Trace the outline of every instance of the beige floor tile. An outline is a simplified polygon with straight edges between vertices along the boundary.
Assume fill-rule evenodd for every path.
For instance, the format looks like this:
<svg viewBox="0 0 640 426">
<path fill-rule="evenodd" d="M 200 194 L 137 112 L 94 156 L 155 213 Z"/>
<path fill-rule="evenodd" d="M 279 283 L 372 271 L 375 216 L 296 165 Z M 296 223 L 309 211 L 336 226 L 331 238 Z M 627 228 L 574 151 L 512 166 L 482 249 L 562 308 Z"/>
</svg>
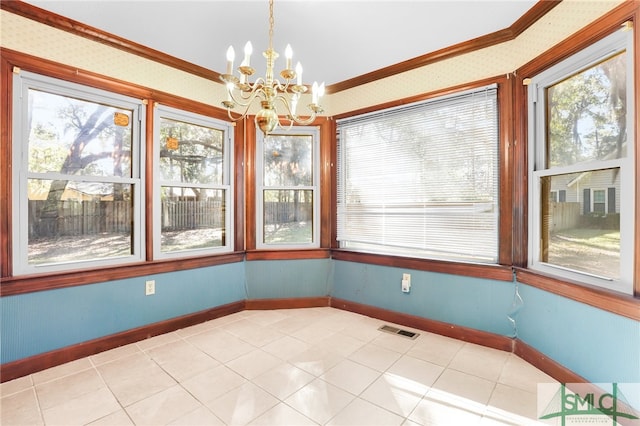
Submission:
<svg viewBox="0 0 640 426">
<path fill-rule="evenodd" d="M 379 378 L 360 395 L 361 398 L 403 417 L 407 417 L 415 408 L 426 392 L 427 388 L 420 384 L 408 379 L 392 374 L 386 373 Z"/>
<path fill-rule="evenodd" d="M 95 369 L 86 370 L 44 383 L 36 386 L 36 391 L 41 409 L 47 409 L 63 403 L 68 400 L 77 398 L 87 393 L 95 391 L 105 386 L 103 380 Z"/>
<path fill-rule="evenodd" d="M 188 413 L 169 423 L 172 426 L 223 426 L 224 424 L 220 418 L 216 417 L 207 407 L 201 406 L 195 410 Z"/>
<path fill-rule="evenodd" d="M 319 424 L 324 424 L 347 406 L 350 402 L 354 400 L 355 396 L 343 390 L 320 379 L 316 379 L 286 399 L 285 403 Z"/>
<path fill-rule="evenodd" d="M 349 359 L 366 366 L 382 372 L 386 370 L 402 356 L 397 352 L 389 350 L 371 343 L 370 343 L 363 346 L 349 356 Z"/>
<path fill-rule="evenodd" d="M 90 426 L 133 426 L 134 424 L 130 417 L 123 409 L 117 411 L 101 418 L 93 422 L 89 423 Z"/>
<path fill-rule="evenodd" d="M 284 363 L 269 370 L 252 380 L 256 384 L 270 393 L 279 399 L 283 400 L 316 378 L 314 376 L 288 363 Z"/>
<path fill-rule="evenodd" d="M 171 422 L 193 411 L 202 405 L 178 384 L 174 386 L 135 403 L 126 408 L 127 412 L 136 425 L 163 425 Z"/>
<path fill-rule="evenodd" d="M 313 426 L 318 424 L 284 403 L 280 403 L 249 423 L 251 426 L 265 426 L 284 425 L 307 426 Z"/>
<path fill-rule="evenodd" d="M 320 377 L 322 379 L 356 396 L 363 392 L 365 389 L 379 377 L 381 373 L 378 371 L 347 359 L 339 363 Z"/>
<path fill-rule="evenodd" d="M 23 391 L 32 387 L 33 383 L 31 375 L 26 376 L 9 381 L 0 384 L 0 397 L 4 397 L 16 393 Z"/>
<path fill-rule="evenodd" d="M 326 425 L 333 426 L 347 426 L 351 425 L 356 426 L 386 426 L 401 425 L 405 419 L 369 402 L 357 398 L 344 409 L 329 421 Z"/>
<path fill-rule="evenodd" d="M 537 392 L 538 383 L 557 383 L 557 381 L 520 358 L 516 355 L 511 354 L 506 361 L 500 376 L 497 382 L 533 393 Z"/>
<path fill-rule="evenodd" d="M 148 338 L 149 339 L 142 340 L 136 343 L 140 350 L 146 351 L 155 347 L 164 345 L 173 342 L 180 340 L 180 335 L 174 332 L 164 334 Z"/>
<path fill-rule="evenodd" d="M 365 342 L 370 342 L 382 334 L 383 333 L 377 329 L 384 323 L 382 321 L 373 319 L 366 317 L 362 317 L 352 321 L 346 321 L 347 326 L 342 329 L 342 334 L 356 338 Z"/>
<path fill-rule="evenodd" d="M 141 352 L 137 344 L 133 343 L 133 344 L 126 345 L 99 353 L 90 357 L 90 359 L 94 366 L 96 366 L 117 360 Z"/>
<path fill-rule="evenodd" d="M 405 355 L 403 356 L 390 367 L 386 372 L 412 381 L 417 384 L 421 385 L 425 393 L 431 385 L 437 380 L 444 370 L 443 367 L 435 364 Z"/>
<path fill-rule="evenodd" d="M 315 346 L 300 354 L 289 359 L 289 362 L 299 368 L 306 371 L 315 376 L 320 376 L 332 368 L 344 359 L 344 357 L 320 347 Z"/>
<path fill-rule="evenodd" d="M 455 370 L 446 369 L 435 382 L 432 387 L 427 393 L 426 397 L 454 404 L 461 404 L 465 406 L 479 406 L 484 407 L 488 403 L 496 384 L 489 380 Z"/>
<path fill-rule="evenodd" d="M 462 404 L 453 404 L 424 397 L 418 404 L 409 417 L 409 420 L 421 425 L 438 426 L 473 426 L 479 424 L 482 418 L 481 414 L 476 407 L 468 407 Z"/>
<path fill-rule="evenodd" d="M 545 426 L 545 424 L 531 420 L 514 419 L 506 418 L 501 416 L 497 416 L 491 413 L 486 413 L 480 421 L 479 426 Z M 548 426 L 548 422 L 546 425 Z"/>
<path fill-rule="evenodd" d="M 509 354 L 506 352 L 470 343 L 466 343 L 456 354 L 447 367 L 454 369 L 493 381 L 497 381 L 501 373 Z"/>
<path fill-rule="evenodd" d="M 216 320 L 211 320 L 202 323 L 187 327 L 183 329 L 176 330 L 175 333 L 180 337 L 184 339 L 202 333 L 213 330 L 217 328 L 222 326 L 222 324 L 216 322 Z"/>
<path fill-rule="evenodd" d="M 263 350 L 283 360 L 288 360 L 308 350 L 312 346 L 307 343 L 286 335 L 262 347 Z"/>
<path fill-rule="evenodd" d="M 43 417 L 47 425 L 62 425 L 66 426 L 87 424 L 104 417 L 111 413 L 118 412 L 121 408 L 113 394 L 105 387 L 82 395 L 74 399 L 67 400 L 64 402 L 42 411 Z"/>
<path fill-rule="evenodd" d="M 291 336 L 310 344 L 314 345 L 330 336 L 335 333 L 334 331 L 322 326 L 313 324 L 313 323 L 294 332 Z"/>
<path fill-rule="evenodd" d="M 316 345 L 321 346 L 328 350 L 338 354 L 339 356 L 347 357 L 365 345 L 365 341 L 337 332 L 322 339 Z"/>
<path fill-rule="evenodd" d="M 314 322 L 317 325 L 326 328 L 335 332 L 341 332 L 346 328 L 350 327 L 350 322 L 354 321 L 355 317 L 352 314 L 345 311 L 335 310 L 330 310 L 321 318 Z"/>
<path fill-rule="evenodd" d="M 160 367 L 168 373 L 176 380 L 180 382 L 199 373 L 209 370 L 219 365 L 220 362 L 183 340 L 180 340 L 150 349 L 147 353 Z"/>
<path fill-rule="evenodd" d="M 295 316 L 279 321 L 270 325 L 272 327 L 282 333 L 287 335 L 291 335 L 300 330 L 308 326 L 309 322 L 308 320 L 299 316 Z"/>
<path fill-rule="evenodd" d="M 221 329 L 217 329 L 195 335 L 186 339 L 189 342 L 222 363 L 225 363 L 254 350 L 256 347 Z"/>
<path fill-rule="evenodd" d="M 189 391 L 195 397 L 204 404 L 208 404 L 226 393 L 248 382 L 247 380 L 226 366 L 220 364 L 220 366 L 195 376 L 181 383 L 183 387 Z"/>
<path fill-rule="evenodd" d="M 230 391 L 207 405 L 210 410 L 226 424 L 231 425 L 245 425 L 279 403 L 277 399 L 264 390 L 252 383 L 248 382 L 241 386 Z"/>
<path fill-rule="evenodd" d="M 225 331 L 235 335 L 244 341 L 257 347 L 262 347 L 284 336 L 284 334 L 270 327 L 260 325 L 250 319 L 235 322 L 226 327 L 225 326 Z"/>
<path fill-rule="evenodd" d="M 106 364 L 97 367 L 106 383 L 124 408 L 136 402 L 146 398 L 154 394 L 174 386 L 176 382 L 171 376 L 164 371 L 152 360 L 143 354 L 140 355 L 134 355 Z"/>
<path fill-rule="evenodd" d="M 0 424 L 8 426 L 11 425 L 21 426 L 26 425 L 39 425 L 43 424 L 43 420 L 41 416 L 35 391 L 32 387 L 22 391 L 0 398 Z"/>
<path fill-rule="evenodd" d="M 260 375 L 274 367 L 283 363 L 282 360 L 260 349 L 255 349 L 255 350 L 239 357 L 225 364 L 244 377 L 250 380 Z"/>
<path fill-rule="evenodd" d="M 262 310 L 258 311 L 255 315 L 248 317 L 248 320 L 253 322 L 258 325 L 266 327 L 272 325 L 281 321 L 285 321 L 292 318 L 287 309 L 282 310 Z"/>
<path fill-rule="evenodd" d="M 464 342 L 444 336 L 431 333 L 423 333 L 416 343 L 407 353 L 407 355 L 442 366 L 447 366 L 459 350 L 464 346 Z"/>
<path fill-rule="evenodd" d="M 371 342 L 377 345 L 385 348 L 399 353 L 404 354 L 412 348 L 418 341 L 401 336 L 387 333 L 381 333 L 375 338 Z"/>
<path fill-rule="evenodd" d="M 72 374 L 89 369 L 93 368 L 93 366 L 88 358 L 83 358 L 32 374 L 32 380 L 35 385 L 60 378 Z"/>
<path fill-rule="evenodd" d="M 520 389 L 498 383 L 495 388 L 488 403 L 488 411 L 498 413 L 504 418 L 509 418 L 513 417 L 514 420 L 537 420 L 537 394 L 528 392 Z"/>
</svg>

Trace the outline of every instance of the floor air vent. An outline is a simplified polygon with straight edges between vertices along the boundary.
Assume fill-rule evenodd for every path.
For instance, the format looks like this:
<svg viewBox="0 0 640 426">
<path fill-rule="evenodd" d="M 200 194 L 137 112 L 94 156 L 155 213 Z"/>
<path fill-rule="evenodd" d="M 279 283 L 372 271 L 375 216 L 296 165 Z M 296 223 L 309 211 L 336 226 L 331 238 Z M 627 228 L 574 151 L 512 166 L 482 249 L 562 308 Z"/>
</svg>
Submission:
<svg viewBox="0 0 640 426">
<path fill-rule="evenodd" d="M 406 330 L 401 329 L 387 325 L 382 325 L 378 330 L 397 335 L 403 336 L 408 338 L 413 339 L 417 338 L 420 334 Z"/>
</svg>

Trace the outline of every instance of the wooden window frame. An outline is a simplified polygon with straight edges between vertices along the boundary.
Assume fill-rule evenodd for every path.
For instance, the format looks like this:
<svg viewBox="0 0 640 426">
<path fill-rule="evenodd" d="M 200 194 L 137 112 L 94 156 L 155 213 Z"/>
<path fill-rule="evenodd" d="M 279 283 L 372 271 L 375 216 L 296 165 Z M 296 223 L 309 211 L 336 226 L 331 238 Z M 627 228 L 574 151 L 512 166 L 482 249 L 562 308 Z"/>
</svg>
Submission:
<svg viewBox="0 0 640 426">
<path fill-rule="evenodd" d="M 527 89 L 528 79 L 612 33 L 628 22 L 634 26 L 634 59 L 637 63 L 640 56 L 640 6 L 633 2 L 625 2 L 596 21 L 521 67 L 514 74 L 514 116 L 515 142 L 513 155 L 514 185 L 513 190 L 514 220 L 513 239 L 520 243 L 513 245 L 513 264 L 517 281 L 597 308 L 640 321 L 640 226 L 635 226 L 634 245 L 634 295 L 627 295 L 609 290 L 551 276 L 527 268 L 528 250 L 528 220 L 527 216 L 528 202 L 528 163 L 527 152 L 528 148 Z M 634 81 L 635 112 L 638 112 L 640 95 L 640 73 L 636 66 Z M 635 150 L 635 189 L 640 188 L 640 148 Z M 635 222 L 640 223 L 640 197 L 635 198 Z M 638 145 L 640 129 L 640 118 L 635 122 L 635 134 L 630 137 Z"/>
<path fill-rule="evenodd" d="M 90 269 L 69 270 L 39 274 L 14 276 L 12 269 L 12 243 L 11 238 L 12 220 L 12 193 L 11 162 L 13 73 L 23 70 L 111 92 L 141 99 L 146 105 L 146 126 L 144 131 L 147 147 L 144 162 L 145 188 L 144 205 L 152 205 L 153 191 L 153 151 L 151 147 L 153 140 L 153 107 L 156 102 L 172 107 L 226 121 L 226 114 L 220 109 L 137 85 L 116 80 L 8 49 L 0 49 L 0 80 L 4 88 L 0 96 L 1 111 L 0 120 L 2 144 L 0 148 L 0 211 L 0 258 L 4 259 L 0 266 L 0 291 L 2 296 L 110 281 L 147 275 L 244 261 L 244 226 L 234 226 L 233 244 L 234 251 L 226 254 L 159 260 L 153 260 L 153 227 L 145 227 L 144 243 L 146 247 L 146 259 L 140 262 Z M 237 207 L 234 213 L 234 222 L 242 224 L 243 217 L 242 206 L 244 181 L 242 173 L 236 173 L 232 184 L 236 188 L 233 201 Z M 236 127 L 234 138 L 235 166 L 237 171 L 244 151 L 242 128 Z M 152 223 L 152 209 L 146 209 L 143 216 L 146 223 Z"/>
</svg>

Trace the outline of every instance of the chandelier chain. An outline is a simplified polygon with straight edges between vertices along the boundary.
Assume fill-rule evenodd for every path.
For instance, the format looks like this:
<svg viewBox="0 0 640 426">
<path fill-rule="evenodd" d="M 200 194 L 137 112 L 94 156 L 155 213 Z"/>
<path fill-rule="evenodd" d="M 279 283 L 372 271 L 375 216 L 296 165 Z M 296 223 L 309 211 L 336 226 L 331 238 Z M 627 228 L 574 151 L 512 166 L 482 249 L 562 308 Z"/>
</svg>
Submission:
<svg viewBox="0 0 640 426">
<path fill-rule="evenodd" d="M 273 0 L 269 0 L 269 17 L 270 15 L 269 24 L 269 49 L 272 50 L 273 48 L 273 40 L 274 24 L 275 22 L 273 9 L 274 11 L 274 4 Z"/>
</svg>

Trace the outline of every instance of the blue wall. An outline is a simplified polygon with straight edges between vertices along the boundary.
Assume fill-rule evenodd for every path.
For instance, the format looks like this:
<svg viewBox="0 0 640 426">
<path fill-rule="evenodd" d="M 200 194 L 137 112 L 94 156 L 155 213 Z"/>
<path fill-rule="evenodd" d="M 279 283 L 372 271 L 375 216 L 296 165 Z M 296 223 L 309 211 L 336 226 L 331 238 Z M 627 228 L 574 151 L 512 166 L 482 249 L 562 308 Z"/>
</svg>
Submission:
<svg viewBox="0 0 640 426">
<path fill-rule="evenodd" d="M 640 323 L 524 284 L 349 262 L 326 259 L 254 261 L 241 262 L 204 268 L 0 298 L 1 318 L 1 362 L 5 363 L 115 333 L 242 300 L 328 296 L 511 337 L 516 337 L 593 383 L 640 382 Z M 401 293 L 402 273 L 411 273 L 412 287 L 409 294 Z M 145 279 L 156 279 L 156 295 L 144 296 Z"/>
<path fill-rule="evenodd" d="M 0 327 L 0 360 L 5 363 L 142 326 L 246 299 L 244 262 L 216 266 L 101 283 L 5 297 L 0 298 L 1 322 Z M 148 278 L 156 281 L 156 295 L 145 296 L 145 282 Z"/>
<path fill-rule="evenodd" d="M 614 314 L 523 284 L 519 284 L 519 292 L 523 300 L 523 305 L 517 317 L 518 335 L 521 340 L 593 383 L 640 383 L 640 322 Z"/>
<path fill-rule="evenodd" d="M 263 299 L 329 296 L 332 277 L 332 259 L 304 259 L 303 260 L 257 261 L 246 262 L 247 296 L 248 300 Z"/>
<path fill-rule="evenodd" d="M 430 272 L 420 271 L 343 261 L 335 261 L 333 297 L 404 313 L 508 336 L 513 336 L 514 330 L 511 322 L 507 316 L 513 303 L 514 291 L 514 283 Z M 401 291 L 402 273 L 411 273 L 411 290 L 408 294 Z"/>
</svg>

